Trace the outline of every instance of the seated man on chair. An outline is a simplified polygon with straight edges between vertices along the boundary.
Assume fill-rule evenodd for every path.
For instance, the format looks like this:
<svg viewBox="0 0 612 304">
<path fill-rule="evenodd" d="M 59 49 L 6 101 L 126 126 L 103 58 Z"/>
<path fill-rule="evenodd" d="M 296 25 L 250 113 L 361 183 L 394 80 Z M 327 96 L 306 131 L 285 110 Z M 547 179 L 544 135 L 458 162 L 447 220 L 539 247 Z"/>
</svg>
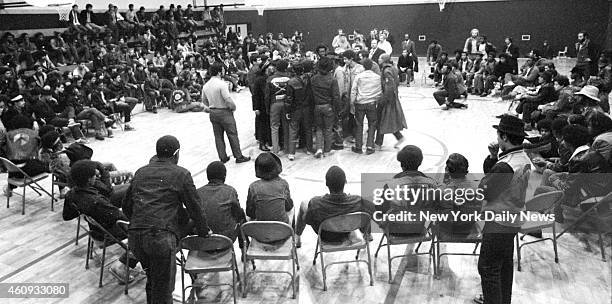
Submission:
<svg viewBox="0 0 612 304">
<path fill-rule="evenodd" d="M 301 205 L 298 214 L 295 231 L 297 235 L 297 247 L 301 246 L 300 237 L 308 223 L 317 234 L 319 230 L 319 227 L 324 220 L 336 216 L 356 212 L 366 212 L 372 215 L 375 208 L 372 202 L 365 200 L 361 197 L 356 195 L 351 195 L 344 193 L 344 187 L 346 183 L 346 179 L 345 172 L 339 167 L 333 166 L 326 172 L 326 185 L 331 193 L 321 196 L 315 196 L 309 201 L 304 201 Z M 322 231 L 321 239 L 325 242 L 342 242 L 348 239 L 350 233 L 338 233 Z"/>
<path fill-rule="evenodd" d="M 70 174 L 71 178 L 74 183 L 74 188 L 67 193 L 62 214 L 63 220 L 68 221 L 78 217 L 80 213 L 91 217 L 106 229 L 116 238 L 120 240 L 127 239 L 127 230 L 120 226 L 119 223 L 128 221 L 128 219 L 118 206 L 115 205 L 111 202 L 110 197 L 104 194 L 95 186 L 99 181 L 97 174 L 105 171 L 101 163 L 88 160 L 82 160 L 75 163 L 70 170 Z M 125 265 L 127 258 L 125 255 L 119 259 L 120 263 L 116 263 L 110 268 L 110 272 L 121 282 L 125 284 L 129 282 L 125 282 Z M 90 232 L 91 236 L 94 240 L 101 241 L 105 238 L 102 231 L 97 231 L 94 227 L 90 227 Z M 138 262 L 134 256 L 130 255 L 129 266 L 132 270 Z M 130 275 L 130 282 L 135 279 Z"/>
<path fill-rule="evenodd" d="M 239 229 L 239 225 L 246 222 L 245 214 L 239 203 L 237 192 L 232 186 L 225 184 L 226 174 L 227 173 L 225 165 L 219 161 L 214 161 L 208 165 L 206 172 L 209 183 L 197 189 L 198 194 L 201 200 L 200 206 L 204 215 L 206 216 L 208 224 L 213 233 L 223 235 L 229 238 L 234 242 L 237 236 L 239 240 L 239 247 L 243 248 L 243 241 Z"/>
<path fill-rule="evenodd" d="M 439 184 L 437 181 L 421 172 L 419 170 L 423 160 L 423 155 L 422 151 L 419 147 L 412 145 L 407 145 L 398 152 L 397 159 L 403 171 L 395 175 L 391 181 L 384 185 L 384 189 L 394 189 L 399 188 L 421 190 L 425 190 L 433 188 L 438 188 Z M 407 198 L 400 200 L 384 200 L 382 204 L 377 206 L 377 211 L 381 211 L 383 214 L 392 212 L 396 214 L 405 211 L 412 212 L 434 208 L 435 204 L 434 197 L 430 200 L 422 200 L 419 198 Z M 412 235 L 415 233 L 421 233 L 424 226 L 417 227 L 408 223 L 404 223 L 396 222 L 400 225 L 392 225 L 389 229 L 390 234 L 398 236 L 407 235 Z M 388 223 L 382 222 L 378 224 L 383 226 Z"/>
</svg>

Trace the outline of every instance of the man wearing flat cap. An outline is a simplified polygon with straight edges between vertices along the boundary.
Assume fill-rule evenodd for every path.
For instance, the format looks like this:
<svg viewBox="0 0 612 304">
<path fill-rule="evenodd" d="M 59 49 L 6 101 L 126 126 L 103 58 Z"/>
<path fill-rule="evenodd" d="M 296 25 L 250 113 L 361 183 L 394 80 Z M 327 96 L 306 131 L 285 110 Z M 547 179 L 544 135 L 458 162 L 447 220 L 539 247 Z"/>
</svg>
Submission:
<svg viewBox="0 0 612 304">
<path fill-rule="evenodd" d="M 141 168 L 136 172 L 124 198 L 123 211 L 130 220 L 129 231 L 129 240 L 130 248 L 141 263 L 147 274 L 146 292 L 147 296 L 147 303 L 173 303 L 172 294 L 175 284 L 176 265 L 175 255 L 178 249 L 179 240 L 191 232 L 190 224 L 192 220 L 194 225 L 193 229 L 199 236 L 205 236 L 209 234 L 209 228 L 200 208 L 200 199 L 197 192 L 190 172 L 186 169 L 177 165 L 179 157 L 180 143 L 175 137 L 167 135 L 160 138 L 156 144 L 156 156 L 152 158 L 149 164 Z"/>
<path fill-rule="evenodd" d="M 530 159 L 523 149 L 522 144 L 526 136 L 523 123 L 517 116 L 503 115 L 498 125 L 493 126 L 497 131 L 497 142 L 489 145 L 489 156 L 485 159 L 483 167 L 484 171 L 487 175 L 481 180 L 480 187 L 484 189 L 485 199 L 482 211 L 498 214 L 509 213 L 518 215 L 520 211 L 525 211 L 525 199 L 530 173 L 533 167 Z M 485 299 L 484 303 L 511 303 L 513 271 L 514 238 L 523 223 L 518 216 L 516 220 L 507 219 L 503 220 L 487 221 L 484 226 L 482 233 L 482 242 L 478 264 L 478 268 L 481 278 L 482 294 L 477 300 Z"/>
</svg>

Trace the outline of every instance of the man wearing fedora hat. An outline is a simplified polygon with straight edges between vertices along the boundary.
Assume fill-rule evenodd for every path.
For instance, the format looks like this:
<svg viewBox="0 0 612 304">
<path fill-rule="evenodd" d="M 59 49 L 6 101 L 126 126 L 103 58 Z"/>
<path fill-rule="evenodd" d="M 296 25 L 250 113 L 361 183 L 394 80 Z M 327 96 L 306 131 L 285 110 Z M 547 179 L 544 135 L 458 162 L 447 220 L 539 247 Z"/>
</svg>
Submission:
<svg viewBox="0 0 612 304">
<path fill-rule="evenodd" d="M 525 195 L 532 166 L 531 160 L 521 147 L 526 135 L 523 129 L 523 123 L 517 116 L 503 115 L 498 125 L 493 126 L 497 131 L 497 142 L 489 145 L 489 156 L 485 159 L 483 168 L 486 175 L 482 180 L 479 186 L 485 190 L 485 200 L 482 210 L 486 212 L 493 212 L 496 216 L 502 214 L 516 214 L 525 210 Z M 486 222 L 483 230 L 482 243 L 478 263 L 483 295 L 474 301 L 481 302 L 484 296 L 484 303 L 490 303 L 511 304 L 513 269 L 514 239 L 522 224 L 518 216 L 517 219 L 504 218 Z"/>
<path fill-rule="evenodd" d="M 608 113 L 610 112 L 610 107 L 607 101 L 603 103 L 599 97 L 599 89 L 592 85 L 585 85 L 580 91 L 574 94 L 576 97 L 576 101 L 574 107 L 575 112 L 584 113 L 590 109 L 599 110 Z"/>
</svg>

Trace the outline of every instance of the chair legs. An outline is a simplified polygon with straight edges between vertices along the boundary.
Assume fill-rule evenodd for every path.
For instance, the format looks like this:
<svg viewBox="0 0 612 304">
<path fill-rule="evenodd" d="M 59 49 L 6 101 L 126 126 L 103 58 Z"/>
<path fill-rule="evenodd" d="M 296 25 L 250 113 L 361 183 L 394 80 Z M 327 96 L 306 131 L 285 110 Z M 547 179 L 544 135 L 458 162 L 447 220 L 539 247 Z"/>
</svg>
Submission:
<svg viewBox="0 0 612 304">
<path fill-rule="evenodd" d="M 393 279 L 392 281 L 391 265 L 392 263 L 390 251 L 390 244 L 386 244 L 387 249 L 388 263 L 388 269 L 389 283 L 392 283 Z"/>
<path fill-rule="evenodd" d="M 248 260 L 246 256 L 246 251 L 243 247 L 243 255 L 242 255 L 244 259 L 243 264 L 243 276 L 242 293 L 242 297 L 245 298 L 246 298 L 247 292 L 247 285 L 248 273 L 247 268 Z"/>
<path fill-rule="evenodd" d="M 297 256 L 294 251 L 293 258 L 291 261 L 292 267 L 292 290 L 293 294 L 291 298 L 296 299 L 296 288 L 297 290 L 296 281 L 296 266 Z"/>
<path fill-rule="evenodd" d="M 183 265 L 183 261 L 181 257 L 181 286 L 182 302 L 180 303 L 184 304 L 185 302 L 185 273 Z"/>
<path fill-rule="evenodd" d="M 104 240 L 103 244 L 102 259 L 100 269 L 99 288 L 103 287 L 102 286 L 102 282 L 104 270 L 105 261 L 106 247 L 106 240 Z"/>
<path fill-rule="evenodd" d="M 369 245 L 369 241 L 366 241 L 366 248 L 368 259 L 368 270 L 370 278 L 370 286 L 373 286 L 374 284 L 372 272 L 371 254 Z M 367 237 L 369 237 L 368 235 Z"/>
<path fill-rule="evenodd" d="M 552 229 L 553 237 L 550 239 L 552 239 L 554 252 L 555 258 L 555 263 L 559 263 L 558 252 L 557 241 L 555 236 L 556 234 L 555 223 L 552 224 Z"/>
<path fill-rule="evenodd" d="M 603 263 L 604 262 L 606 262 L 606 253 L 605 249 L 604 240 L 601 232 L 599 232 L 598 235 L 599 242 L 601 253 Z"/>
<path fill-rule="evenodd" d="M 81 216 L 80 213 L 77 219 L 77 228 L 75 240 L 75 246 L 78 245 L 79 238 L 80 232 L 80 226 Z"/>
<path fill-rule="evenodd" d="M 313 260 L 313 265 L 316 265 L 316 261 L 318 253 L 319 243 L 319 241 L 317 237 L 317 242 L 315 248 L 315 252 Z"/>
<path fill-rule="evenodd" d="M 233 299 L 233 303 L 236 304 L 237 302 L 237 282 L 236 278 L 237 272 L 237 267 L 236 263 L 235 256 L 232 258 L 233 266 L 231 271 L 232 273 L 232 285 Z M 238 280 L 239 282 L 239 278 L 238 276 Z"/>
<path fill-rule="evenodd" d="M 326 271 L 324 263 L 323 253 L 321 252 L 319 253 L 322 270 L 323 283 L 324 287 L 323 290 L 325 291 L 327 290 L 326 279 Z M 315 256 L 316 258 L 316 253 Z"/>
<path fill-rule="evenodd" d="M 25 193 L 26 187 L 23 187 L 22 203 L 22 215 L 25 215 Z"/>
<path fill-rule="evenodd" d="M 519 271 L 523 270 L 521 268 L 521 249 L 519 241 L 519 237 L 517 233 L 515 237 L 515 238 L 517 254 L 517 270 Z"/>
<path fill-rule="evenodd" d="M 88 237 L 88 241 L 86 255 L 86 261 L 85 268 L 86 270 L 89 269 L 89 262 L 91 254 L 92 244 L 92 242 L 91 237 Z"/>
<path fill-rule="evenodd" d="M 383 234 L 380 241 L 374 256 L 375 256 L 375 258 L 377 257 L 380 249 L 381 249 L 383 241 L 385 237 L 385 234 Z"/>
<path fill-rule="evenodd" d="M 130 273 L 130 267 L 129 269 L 130 261 L 129 250 L 126 250 L 126 254 L 125 271 L 126 269 L 125 279 L 124 294 L 126 295 L 128 294 L 128 290 Z M 101 266 L 104 267 L 104 265 Z"/>
</svg>

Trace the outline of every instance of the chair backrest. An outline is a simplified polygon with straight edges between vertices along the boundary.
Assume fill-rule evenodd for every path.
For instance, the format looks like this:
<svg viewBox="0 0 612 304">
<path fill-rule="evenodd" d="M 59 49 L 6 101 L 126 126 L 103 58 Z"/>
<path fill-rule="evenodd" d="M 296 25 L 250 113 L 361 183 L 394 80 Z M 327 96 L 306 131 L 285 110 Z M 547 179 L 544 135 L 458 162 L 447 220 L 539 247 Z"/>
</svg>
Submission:
<svg viewBox="0 0 612 304">
<path fill-rule="evenodd" d="M 216 234 L 212 234 L 207 237 L 195 236 L 188 236 L 184 238 L 180 241 L 180 249 L 184 249 L 192 251 L 217 251 L 229 249 L 231 248 L 233 251 L 233 244 L 232 240 L 225 236 Z"/>
<path fill-rule="evenodd" d="M 294 232 L 291 226 L 283 222 L 275 221 L 251 221 L 246 223 L 242 224 L 240 228 L 245 237 L 251 237 L 262 243 L 268 243 L 275 242 L 281 240 L 285 240 L 293 236 Z"/>
<path fill-rule="evenodd" d="M 554 205 L 561 199 L 563 195 L 563 191 L 554 191 L 550 192 L 544 193 L 535 196 L 525 203 L 526 211 L 532 211 L 543 212 L 551 210 Z"/>
<path fill-rule="evenodd" d="M 0 159 L 4 165 L 8 172 L 17 172 L 21 173 L 25 176 L 28 176 L 23 170 L 11 161 L 5 158 L 1 157 L 0 158 Z"/>
<path fill-rule="evenodd" d="M 259 200 L 255 202 L 256 206 L 255 216 L 257 220 L 270 221 L 288 221 L 286 210 L 286 206 L 287 200 L 283 197 L 278 197 L 274 198 L 267 198 L 264 200 Z"/>
<path fill-rule="evenodd" d="M 354 212 L 352 213 L 335 216 L 327 219 L 322 222 L 319 228 L 319 234 L 320 236 L 322 231 L 333 232 L 350 232 L 359 229 L 366 228 L 370 228 L 371 217 L 368 213 L 364 212 Z"/>
<path fill-rule="evenodd" d="M 117 238 L 105 228 L 98 222 L 90 216 L 83 214 L 85 221 L 100 231 L 104 233 L 104 236 L 106 240 L 110 240 L 118 244 L 122 247 L 127 250 L 128 249 L 127 245 Z"/>
</svg>

